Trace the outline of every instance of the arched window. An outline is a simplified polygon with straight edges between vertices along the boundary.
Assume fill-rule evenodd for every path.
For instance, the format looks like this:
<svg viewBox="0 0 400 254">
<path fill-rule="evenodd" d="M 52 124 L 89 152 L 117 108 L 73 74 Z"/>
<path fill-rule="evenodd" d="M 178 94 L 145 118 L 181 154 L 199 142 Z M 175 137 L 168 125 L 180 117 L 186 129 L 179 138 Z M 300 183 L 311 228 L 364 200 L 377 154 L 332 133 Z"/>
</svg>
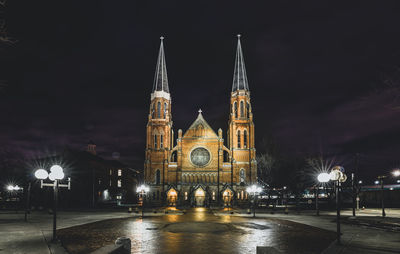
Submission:
<svg viewBox="0 0 400 254">
<path fill-rule="evenodd" d="M 157 149 L 157 134 L 154 134 L 154 148 Z"/>
<path fill-rule="evenodd" d="M 244 183 L 245 181 L 246 176 L 245 175 L 245 171 L 242 167 L 242 169 L 240 169 L 240 174 L 239 172 L 240 179 L 240 183 Z"/>
<path fill-rule="evenodd" d="M 161 104 L 159 101 L 157 104 L 157 118 L 161 118 Z"/>
<path fill-rule="evenodd" d="M 177 162 L 177 151 L 173 151 L 171 157 L 171 162 Z"/>
<path fill-rule="evenodd" d="M 223 153 L 223 162 L 229 162 L 229 153 L 228 152 L 224 150 Z"/>
<path fill-rule="evenodd" d="M 161 134 L 160 137 L 160 148 L 163 148 L 163 134 Z"/>
<path fill-rule="evenodd" d="M 240 101 L 240 117 L 244 117 L 244 102 L 242 101 Z"/>
<path fill-rule="evenodd" d="M 244 130 L 243 137 L 244 139 L 244 143 L 243 141 L 244 145 L 244 148 L 247 148 L 247 130 Z"/>
<path fill-rule="evenodd" d="M 234 110 L 233 108 L 234 112 L 234 117 L 237 118 L 238 118 L 238 117 L 237 102 L 234 102 Z"/>
<path fill-rule="evenodd" d="M 153 120 L 155 117 L 155 104 L 153 103 L 151 107 L 151 113 Z"/>
<path fill-rule="evenodd" d="M 247 101 L 246 114 L 247 112 L 247 118 L 251 117 L 250 116 L 250 105 Z"/>
<path fill-rule="evenodd" d="M 163 110 L 164 114 L 163 116 L 165 120 L 166 117 L 167 107 L 167 103 L 164 103 L 164 112 Z"/>
<path fill-rule="evenodd" d="M 240 144 L 241 139 L 241 135 L 240 130 L 238 130 L 237 135 L 237 144 L 238 148 L 241 148 L 241 142 Z"/>
<path fill-rule="evenodd" d="M 156 174 L 155 179 L 156 177 L 155 181 L 156 179 L 156 184 L 159 185 L 160 183 L 160 170 L 156 170 Z"/>
</svg>

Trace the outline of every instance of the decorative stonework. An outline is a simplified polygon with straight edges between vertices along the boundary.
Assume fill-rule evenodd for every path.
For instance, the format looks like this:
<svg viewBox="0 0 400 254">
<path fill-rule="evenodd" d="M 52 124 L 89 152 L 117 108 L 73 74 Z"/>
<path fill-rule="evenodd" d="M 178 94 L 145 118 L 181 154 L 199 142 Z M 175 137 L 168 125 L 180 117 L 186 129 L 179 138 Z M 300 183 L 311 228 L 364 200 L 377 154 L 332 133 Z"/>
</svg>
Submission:
<svg viewBox="0 0 400 254">
<path fill-rule="evenodd" d="M 206 165 L 210 162 L 210 153 L 206 148 L 202 147 L 198 147 L 198 148 L 193 149 L 190 155 L 190 159 L 193 164 L 200 167 L 204 167 Z"/>
</svg>

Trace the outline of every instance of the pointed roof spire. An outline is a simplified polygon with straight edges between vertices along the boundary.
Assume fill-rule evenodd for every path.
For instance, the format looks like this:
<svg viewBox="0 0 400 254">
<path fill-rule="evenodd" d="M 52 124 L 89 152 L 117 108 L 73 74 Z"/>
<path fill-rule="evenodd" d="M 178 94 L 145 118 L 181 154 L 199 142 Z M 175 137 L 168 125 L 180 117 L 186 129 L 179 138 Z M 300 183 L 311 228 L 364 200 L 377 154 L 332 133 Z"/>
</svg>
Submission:
<svg viewBox="0 0 400 254">
<path fill-rule="evenodd" d="M 232 92 L 238 90 L 249 90 L 247 77 L 246 72 L 243 55 L 241 45 L 240 39 L 241 35 L 239 34 L 236 36 L 238 37 L 238 41 L 236 54 L 234 72 L 232 91 Z"/>
<path fill-rule="evenodd" d="M 161 41 L 157 63 L 154 80 L 152 92 L 161 91 L 169 93 L 168 81 L 166 65 L 163 42 L 164 37 L 162 35 L 160 38 Z"/>
</svg>

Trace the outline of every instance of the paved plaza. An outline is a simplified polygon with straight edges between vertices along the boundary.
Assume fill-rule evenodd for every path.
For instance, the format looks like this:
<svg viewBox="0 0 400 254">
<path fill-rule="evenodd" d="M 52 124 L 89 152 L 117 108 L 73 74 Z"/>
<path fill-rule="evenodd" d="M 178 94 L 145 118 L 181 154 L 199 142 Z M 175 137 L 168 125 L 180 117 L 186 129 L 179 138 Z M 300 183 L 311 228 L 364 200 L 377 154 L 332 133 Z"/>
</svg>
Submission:
<svg viewBox="0 0 400 254">
<path fill-rule="evenodd" d="M 141 218 L 140 213 L 133 213 L 110 211 L 60 212 L 58 218 L 58 232 L 66 248 L 72 253 L 87 253 L 100 247 L 114 242 L 118 236 L 129 236 L 132 241 L 132 253 L 186 253 L 189 248 L 191 253 L 255 253 L 255 246 L 271 246 L 285 253 L 400 253 L 400 233 L 391 231 L 373 228 L 363 225 L 342 224 L 342 235 L 343 245 L 337 246 L 334 241 L 336 228 L 334 212 L 321 212 L 321 216 L 315 216 L 313 211 L 304 211 L 299 214 L 292 212 L 285 214 L 277 212 L 273 214 L 258 211 L 254 219 L 242 209 L 233 211 L 198 208 L 186 210 L 185 215 L 178 211 L 170 211 L 167 215 L 163 211 L 155 214 L 151 211 L 145 213 L 145 219 Z M 29 222 L 23 222 L 23 213 L 0 213 L 0 254 L 11 253 L 68 253 L 60 244 L 50 244 L 51 234 L 52 216 L 46 213 L 33 212 L 29 217 Z M 359 212 L 359 218 L 375 218 L 380 213 L 379 209 Z M 396 216 L 399 211 L 388 209 L 388 215 Z M 343 211 L 345 217 L 352 214 L 348 211 Z"/>
</svg>

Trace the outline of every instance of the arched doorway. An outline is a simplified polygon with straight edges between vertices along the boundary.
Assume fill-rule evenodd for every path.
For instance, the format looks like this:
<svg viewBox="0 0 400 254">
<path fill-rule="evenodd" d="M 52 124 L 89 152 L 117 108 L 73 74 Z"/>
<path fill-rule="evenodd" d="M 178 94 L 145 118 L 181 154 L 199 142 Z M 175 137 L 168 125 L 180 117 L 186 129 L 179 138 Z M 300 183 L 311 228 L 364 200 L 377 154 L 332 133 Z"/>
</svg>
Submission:
<svg viewBox="0 0 400 254">
<path fill-rule="evenodd" d="M 167 202 L 168 206 L 176 206 L 177 198 L 177 193 L 175 189 L 172 188 L 168 191 L 167 196 Z"/>
<path fill-rule="evenodd" d="M 204 206 L 205 198 L 205 192 L 202 188 L 198 188 L 195 192 L 195 196 L 194 194 L 195 200 L 195 205 L 196 207 L 200 207 Z"/>
<path fill-rule="evenodd" d="M 231 202 L 233 197 L 233 193 L 230 189 L 226 189 L 223 193 L 223 199 L 224 205 L 225 207 L 229 207 L 231 206 Z"/>
</svg>

